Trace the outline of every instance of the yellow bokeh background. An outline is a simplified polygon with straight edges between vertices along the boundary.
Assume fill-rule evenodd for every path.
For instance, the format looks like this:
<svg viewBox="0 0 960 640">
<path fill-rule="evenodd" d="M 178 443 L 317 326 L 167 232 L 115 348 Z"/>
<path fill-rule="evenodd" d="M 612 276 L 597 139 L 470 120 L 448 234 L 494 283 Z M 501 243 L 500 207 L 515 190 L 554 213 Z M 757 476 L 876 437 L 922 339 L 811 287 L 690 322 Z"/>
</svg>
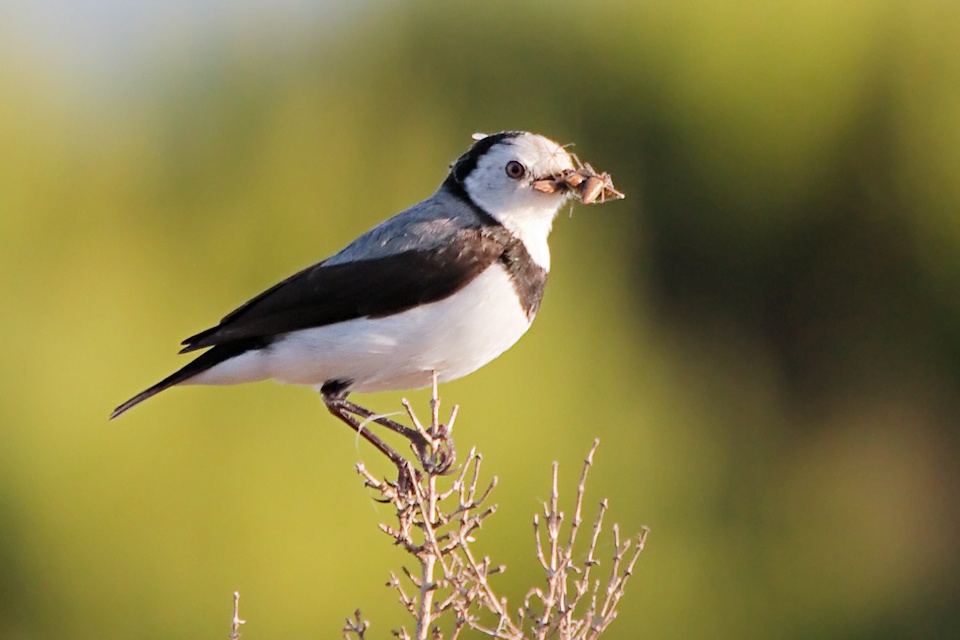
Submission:
<svg viewBox="0 0 960 640">
<path fill-rule="evenodd" d="M 480 550 L 509 568 L 496 584 L 515 606 L 538 578 L 529 521 L 548 492 L 550 462 L 558 459 L 567 496 L 594 436 L 602 439 L 589 489 L 592 509 L 604 496 L 624 531 L 653 530 L 609 638 L 953 638 L 960 631 L 957 433 L 960 382 L 960 5 L 940 1 L 796 4 L 698 1 L 583 4 L 574 2 L 318 5 L 294 21 L 274 21 L 269 10 L 206 18 L 224 27 L 205 31 L 185 19 L 146 25 L 136 59 L 78 76 L 69 51 L 0 26 L 0 436 L 0 638 L 226 637 L 232 591 L 241 590 L 246 638 L 339 637 L 343 619 L 359 606 L 380 638 L 404 618 L 385 580 L 405 559 L 376 528 L 390 510 L 373 504 L 351 467 L 359 460 L 388 471 L 308 390 L 271 385 L 174 389 L 110 423 L 110 409 L 183 363 L 177 345 L 268 285 L 332 253 L 390 214 L 431 194 L 474 132 L 526 128 L 575 145 L 579 157 L 612 174 L 626 201 L 561 214 L 552 237 L 553 269 L 539 318 L 519 345 L 476 374 L 441 388 L 444 402 L 461 404 L 456 443 L 483 451 L 487 473 L 499 475 L 499 512 L 480 533 Z M 379 412 L 397 411 L 405 394 L 426 412 L 424 391 L 358 397 Z"/>
</svg>

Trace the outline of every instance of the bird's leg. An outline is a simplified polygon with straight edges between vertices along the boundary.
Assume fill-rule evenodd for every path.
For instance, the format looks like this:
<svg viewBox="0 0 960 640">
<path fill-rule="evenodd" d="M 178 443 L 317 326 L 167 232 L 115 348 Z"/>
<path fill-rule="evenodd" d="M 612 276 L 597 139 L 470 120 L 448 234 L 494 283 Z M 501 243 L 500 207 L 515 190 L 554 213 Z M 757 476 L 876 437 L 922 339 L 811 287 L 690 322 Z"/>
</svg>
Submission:
<svg viewBox="0 0 960 640">
<path fill-rule="evenodd" d="M 418 431 L 400 424 L 384 416 L 379 415 L 363 407 L 349 401 L 343 399 L 339 401 L 341 405 L 346 411 L 362 418 L 366 420 L 370 420 L 408 439 L 417 451 L 418 453 L 427 446 L 427 441 Z"/>
<path fill-rule="evenodd" d="M 361 427 L 363 422 L 370 421 L 385 427 L 407 439 L 410 443 L 422 468 L 430 474 L 445 474 L 455 461 L 455 452 L 446 426 L 439 424 L 437 416 L 433 415 L 431 429 L 424 429 L 418 421 L 409 404 L 404 401 L 405 406 L 416 428 L 407 427 L 356 404 L 346 400 L 347 392 L 346 387 L 337 381 L 333 381 L 321 388 L 321 395 L 329 411 L 362 435 L 402 470 L 400 461 L 405 459 L 376 436 Z M 436 382 L 434 377 L 434 399 L 430 402 L 435 415 L 439 402 L 437 397 Z"/>
<path fill-rule="evenodd" d="M 455 451 L 446 426 L 439 424 L 435 417 L 433 422 L 439 426 L 425 429 L 421 426 L 408 403 L 404 400 L 404 406 L 417 428 L 412 429 L 346 400 L 342 400 L 342 405 L 348 412 L 386 427 L 409 440 L 419 462 L 424 470 L 431 474 L 443 475 L 447 473 L 455 460 Z"/>
<path fill-rule="evenodd" d="M 401 491 L 405 491 L 415 480 L 415 472 L 408 461 L 369 430 L 364 428 L 360 421 L 352 415 L 354 407 L 361 408 L 348 402 L 341 398 L 333 397 L 323 394 L 323 400 L 325 405 L 330 413 L 342 421 L 363 437 L 392 462 L 398 468 L 398 484 Z"/>
<path fill-rule="evenodd" d="M 404 458 L 370 431 L 364 428 L 360 421 L 353 416 L 351 408 L 343 405 L 348 404 L 341 400 L 325 401 L 325 403 L 330 413 L 337 417 L 366 439 L 395 464 L 399 467 L 405 462 Z"/>
</svg>

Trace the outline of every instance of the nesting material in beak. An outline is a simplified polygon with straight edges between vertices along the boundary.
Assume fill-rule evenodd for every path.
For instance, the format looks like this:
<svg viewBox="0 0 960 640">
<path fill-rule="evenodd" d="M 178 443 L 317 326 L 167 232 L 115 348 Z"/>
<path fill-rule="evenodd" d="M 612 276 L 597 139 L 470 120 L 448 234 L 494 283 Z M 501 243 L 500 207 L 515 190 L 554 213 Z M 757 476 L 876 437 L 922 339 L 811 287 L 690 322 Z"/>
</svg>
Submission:
<svg viewBox="0 0 960 640">
<path fill-rule="evenodd" d="M 531 186 L 536 190 L 545 193 L 561 193 L 576 190 L 579 199 L 583 204 L 602 203 L 609 199 L 614 200 L 622 199 L 626 196 L 614 188 L 611 177 L 608 173 L 598 173 L 588 164 L 580 165 L 579 160 L 576 161 L 580 168 L 566 170 L 560 175 L 534 181 Z"/>
</svg>

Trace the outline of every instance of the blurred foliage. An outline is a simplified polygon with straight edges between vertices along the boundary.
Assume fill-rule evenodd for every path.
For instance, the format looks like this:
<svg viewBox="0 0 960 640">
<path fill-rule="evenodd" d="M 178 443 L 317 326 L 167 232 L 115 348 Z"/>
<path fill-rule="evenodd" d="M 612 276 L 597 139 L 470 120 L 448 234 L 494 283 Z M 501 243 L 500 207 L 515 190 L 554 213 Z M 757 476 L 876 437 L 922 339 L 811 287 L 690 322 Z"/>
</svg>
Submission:
<svg viewBox="0 0 960 640">
<path fill-rule="evenodd" d="M 473 376 L 442 388 L 445 400 L 462 404 L 457 443 L 478 446 L 500 478 L 500 513 L 483 533 L 487 553 L 509 566 L 503 590 L 518 599 L 536 575 L 528 526 L 556 458 L 568 487 L 594 435 L 602 439 L 592 486 L 628 531 L 647 523 L 653 530 L 613 638 L 954 638 L 960 630 L 957 428 L 960 380 L 960 5 L 933 0 L 782 4 L 691 2 L 370 5 L 285 43 L 250 24 L 209 42 L 186 42 L 169 33 L 136 83 L 121 82 L 91 102 L 41 56 L 1 46 L 0 91 L 0 313 L 0 421 L 0 638 L 215 637 L 226 635 L 232 591 L 242 591 L 247 637 L 332 637 L 358 604 L 381 635 L 402 616 L 383 582 L 402 557 L 385 543 L 351 463 L 372 453 L 329 417 L 310 391 L 268 385 L 171 391 L 111 425 L 105 420 L 112 406 L 180 364 L 175 345 L 267 285 L 328 254 L 391 213 L 430 194 L 474 131 L 527 128 L 576 145 L 578 155 L 611 174 L 629 200 L 560 217 L 553 239 L 554 271 L 536 327 L 511 352 Z M 399 393 L 362 398 L 383 412 L 399 408 Z"/>
</svg>

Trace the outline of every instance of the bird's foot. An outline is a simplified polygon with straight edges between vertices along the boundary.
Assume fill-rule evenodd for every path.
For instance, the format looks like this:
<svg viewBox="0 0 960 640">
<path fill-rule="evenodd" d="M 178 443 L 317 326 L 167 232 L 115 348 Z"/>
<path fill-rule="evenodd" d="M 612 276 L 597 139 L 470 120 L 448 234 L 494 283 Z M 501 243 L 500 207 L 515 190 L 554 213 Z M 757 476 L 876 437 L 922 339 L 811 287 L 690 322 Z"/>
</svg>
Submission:
<svg viewBox="0 0 960 640">
<path fill-rule="evenodd" d="M 454 406 L 446 423 L 441 422 L 439 416 L 440 401 L 438 391 L 436 373 L 433 377 L 431 404 L 431 419 L 429 427 L 424 427 L 407 399 L 401 401 L 414 427 L 413 431 L 417 435 L 410 437 L 411 445 L 423 470 L 430 475 L 445 475 L 449 473 L 456 460 L 456 453 L 452 433 L 458 410 L 458 406 Z"/>
<path fill-rule="evenodd" d="M 456 459 L 454 443 L 451 434 L 451 429 L 455 415 L 455 410 L 448 425 L 436 422 L 428 428 L 424 428 L 417 418 L 408 402 L 404 400 L 404 404 L 416 428 L 407 427 L 358 405 L 340 398 L 323 398 L 329 412 L 349 426 L 389 459 L 398 469 L 397 487 L 399 491 L 407 491 L 420 479 L 419 473 L 410 461 L 387 444 L 370 430 L 366 423 L 371 422 L 383 426 L 407 439 L 414 454 L 416 462 L 426 475 L 443 475 L 449 473 Z"/>
<path fill-rule="evenodd" d="M 421 468 L 430 475 L 448 475 L 456 459 L 456 452 L 454 442 L 450 432 L 446 425 L 440 424 L 418 433 L 418 437 L 412 440 L 411 444 Z"/>
</svg>

